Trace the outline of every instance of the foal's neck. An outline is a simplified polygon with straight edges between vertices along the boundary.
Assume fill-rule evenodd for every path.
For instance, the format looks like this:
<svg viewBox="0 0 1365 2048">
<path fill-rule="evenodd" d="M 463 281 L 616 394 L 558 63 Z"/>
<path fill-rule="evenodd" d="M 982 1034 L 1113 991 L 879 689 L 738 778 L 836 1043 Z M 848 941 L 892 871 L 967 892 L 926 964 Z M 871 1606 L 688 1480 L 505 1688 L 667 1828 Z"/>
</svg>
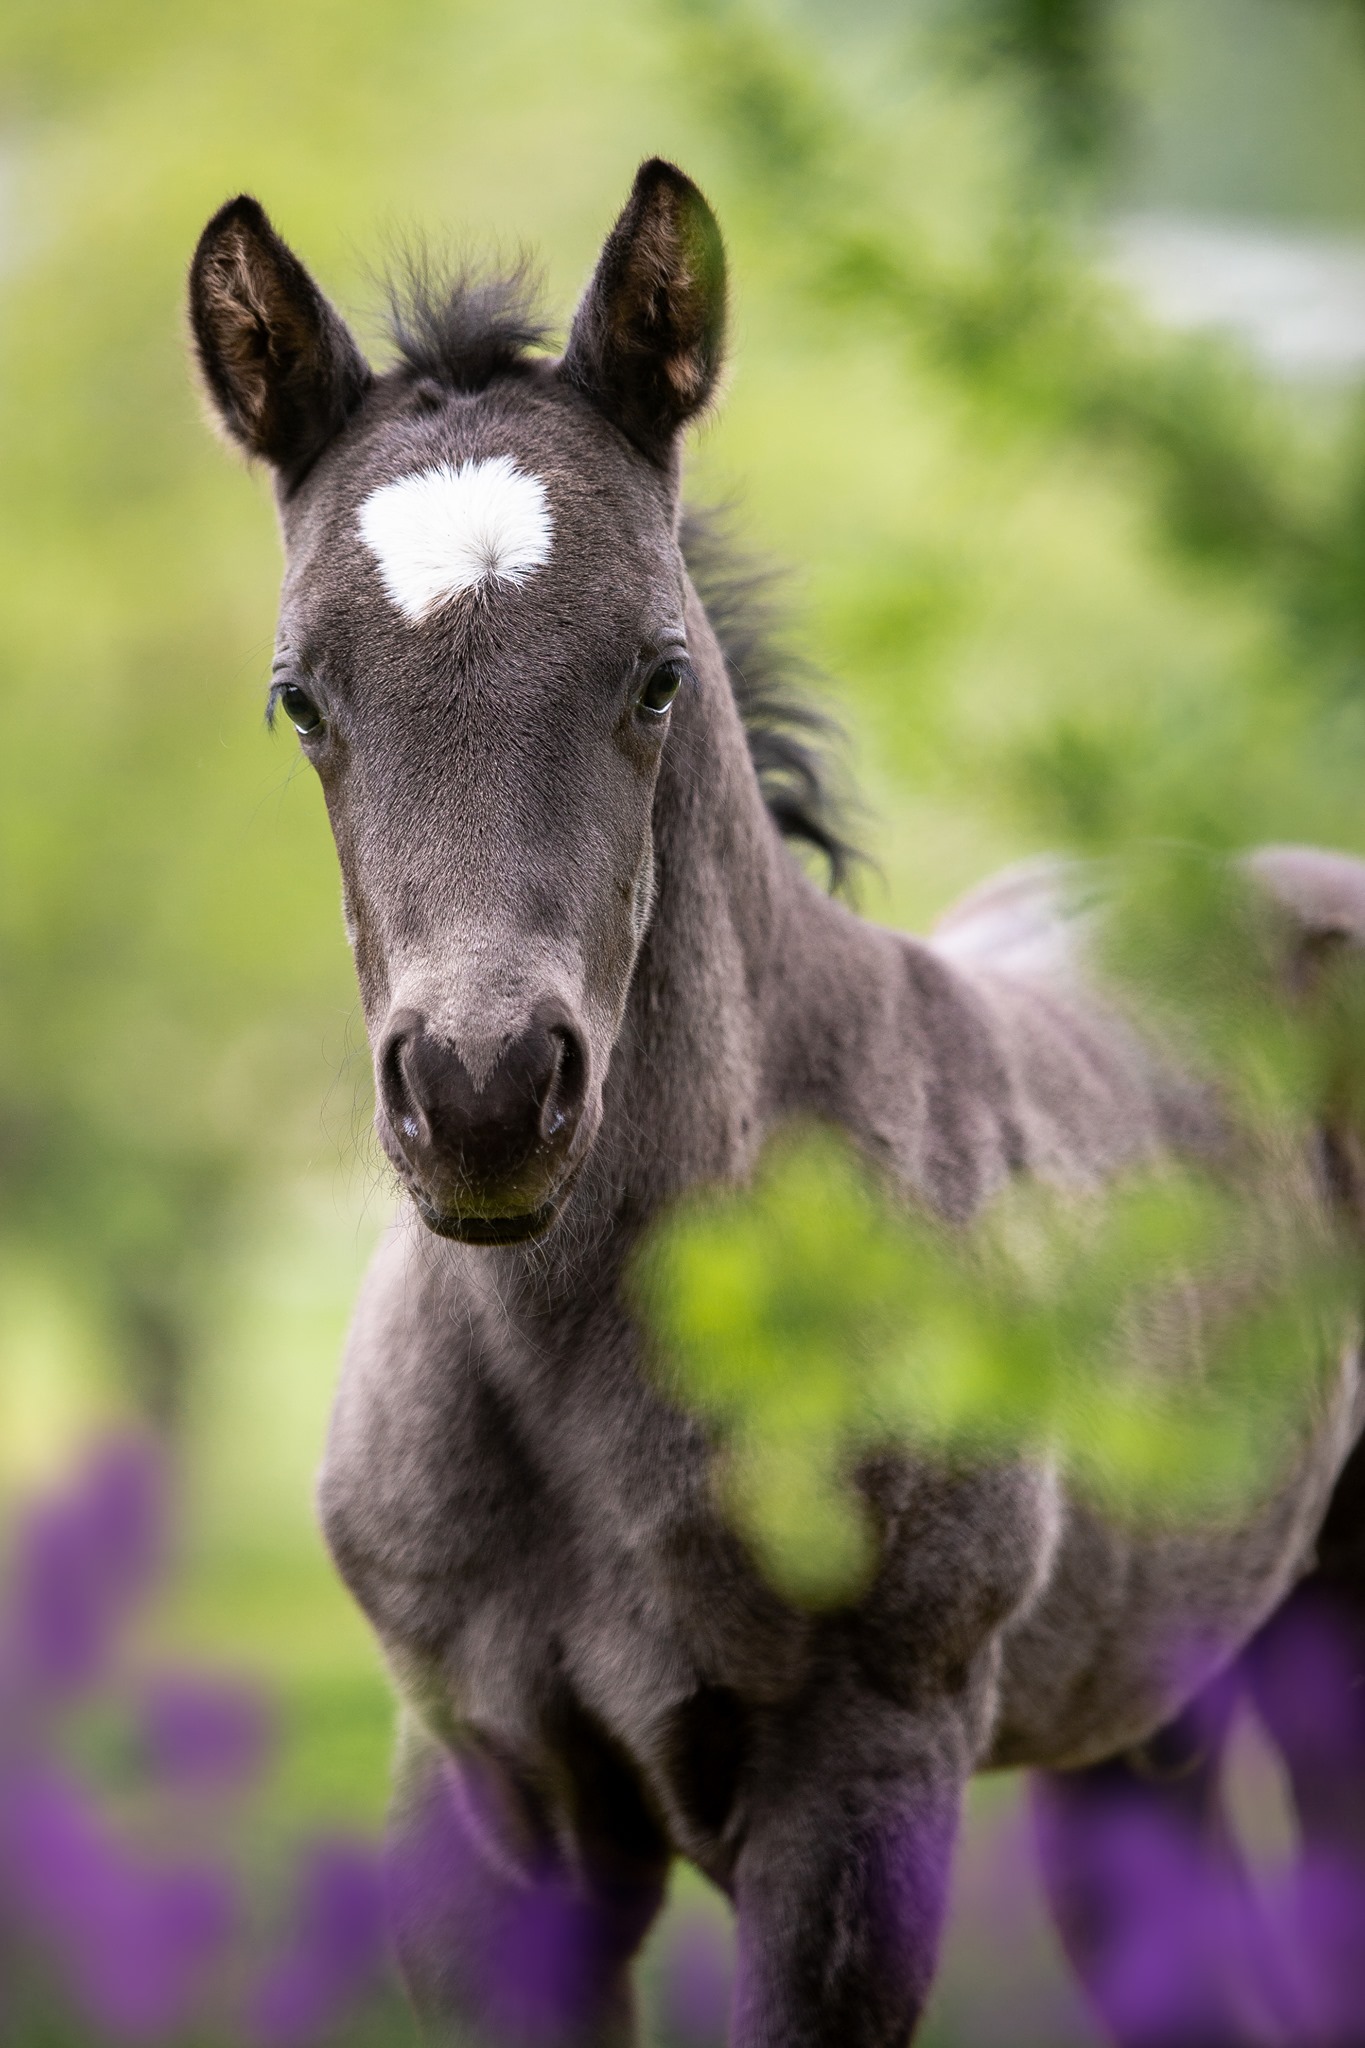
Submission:
<svg viewBox="0 0 1365 2048">
<path fill-rule="evenodd" d="M 782 839 L 762 795 L 734 699 L 717 656 L 716 672 L 704 675 L 699 697 L 670 738 L 661 772 L 655 812 L 657 891 L 650 931 L 638 965 L 627 1024 L 613 1060 L 612 1132 L 603 1138 L 630 1143 L 637 1201 L 650 1209 L 693 1183 L 746 1178 L 767 1136 L 783 1121 L 803 1117 L 843 1125 L 866 1148 L 880 1149 L 879 1118 L 868 1083 L 906 1048 L 889 1044 L 891 1017 L 905 991 L 908 962 L 923 950 L 856 917 L 819 890 Z"/>
<path fill-rule="evenodd" d="M 1021 1156 L 1014 1086 L 982 1000 L 957 971 L 926 944 L 864 921 L 820 891 L 783 841 L 762 797 L 744 730 L 717 650 L 698 697 L 668 742 L 655 808 L 659 889 L 651 931 L 639 964 L 611 1100 L 616 1172 L 641 1220 L 691 1185 L 747 1179 L 767 1138 L 784 1122 L 804 1119 L 837 1126 L 911 1197 L 944 1216 L 967 1219 Z"/>
<path fill-rule="evenodd" d="M 770 1135 L 782 1124 L 804 1119 L 843 1128 L 866 1156 L 941 1213 L 968 1215 L 981 1197 L 984 1159 L 966 1129 L 1001 1100 L 1001 1077 L 978 1016 L 952 972 L 926 946 L 864 921 L 820 892 L 784 843 L 764 801 L 723 663 L 703 619 L 698 693 L 675 714 L 661 766 L 654 815 L 656 895 L 605 1089 L 603 1125 L 563 1228 L 548 1251 L 520 1262 L 526 1311 L 561 1327 L 566 1306 L 605 1301 L 643 1231 L 690 1188 L 746 1181 Z"/>
</svg>

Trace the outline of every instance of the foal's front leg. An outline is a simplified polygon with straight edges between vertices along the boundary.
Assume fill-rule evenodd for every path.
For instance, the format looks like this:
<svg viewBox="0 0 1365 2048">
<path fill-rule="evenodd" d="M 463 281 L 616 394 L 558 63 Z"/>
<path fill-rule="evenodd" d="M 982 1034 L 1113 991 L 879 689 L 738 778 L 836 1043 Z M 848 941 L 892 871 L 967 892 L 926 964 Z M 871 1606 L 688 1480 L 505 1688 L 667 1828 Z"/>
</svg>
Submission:
<svg viewBox="0 0 1365 2048">
<path fill-rule="evenodd" d="M 764 1732 L 746 1792 L 744 1838 L 732 1879 L 740 1942 L 732 2048 L 904 2048 L 921 2015 L 936 1963 L 962 1795 L 970 1764 L 961 1722 L 952 1711 L 911 1713 L 869 1693 L 850 1699 L 841 1688 Z"/>
</svg>

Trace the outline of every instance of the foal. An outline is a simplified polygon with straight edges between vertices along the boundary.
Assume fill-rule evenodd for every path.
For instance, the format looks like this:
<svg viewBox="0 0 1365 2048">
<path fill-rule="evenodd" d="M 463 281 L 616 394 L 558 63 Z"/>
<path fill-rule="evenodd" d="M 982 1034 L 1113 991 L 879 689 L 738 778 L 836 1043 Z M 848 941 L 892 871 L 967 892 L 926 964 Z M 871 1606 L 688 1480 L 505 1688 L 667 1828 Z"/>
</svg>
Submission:
<svg viewBox="0 0 1365 2048">
<path fill-rule="evenodd" d="M 875 1579 L 854 1605 L 813 1616 L 779 1599 L 716 1507 L 707 1434 L 650 1380 L 623 1276 L 645 1230 L 686 1189 L 747 1179 L 769 1134 L 793 1116 L 836 1124 L 919 1208 L 964 1225 L 1018 1175 L 1076 1188 L 1218 1142 L 1209 1105 L 1024 935 L 1044 912 L 1013 884 L 982 894 L 929 944 L 863 923 L 808 880 L 780 826 L 836 846 L 801 748 L 757 714 L 746 733 L 732 673 L 680 545 L 679 435 L 714 392 L 725 318 L 723 245 L 705 200 L 675 167 L 645 163 L 555 360 L 513 293 L 484 286 L 419 300 L 399 322 L 397 363 L 380 376 L 253 199 L 235 198 L 208 223 L 192 264 L 191 315 L 201 371 L 227 433 L 274 471 L 287 558 L 272 695 L 321 779 L 341 863 L 347 921 L 374 1058 L 379 1138 L 408 1197 L 376 1259 L 355 1317 L 320 1490 L 334 1558 L 379 1634 L 404 1703 L 393 1898 L 404 1975 L 436 2039 L 631 2041 L 630 1965 L 681 1854 L 727 1890 L 739 1919 L 736 2048 L 891 2048 L 910 2037 L 930 1987 L 964 1782 L 984 1765 L 1064 1770 L 1051 1824 L 1062 1842 L 1112 1783 L 1105 1763 L 1168 1724 L 1196 1682 L 1171 1646 L 1198 1641 L 1215 1661 L 1235 1658 L 1303 1576 L 1363 1415 L 1356 1354 L 1304 1359 L 1303 1423 L 1274 1481 L 1237 1526 L 1155 1533 L 1107 1526 L 1068 1493 L 1052 1462 L 1022 1456 L 949 1472 L 907 1452 L 861 1477 L 881 1538 Z M 1264 860 L 1265 880 L 1310 934 L 1365 931 L 1365 868 L 1295 853 Z M 550 2023 L 495 1964 L 534 1900 L 553 1895 L 572 1934 Z M 1058 1884 L 1074 1950 L 1087 1968 L 1096 1930 Z M 1209 2008 L 1219 2039 L 1242 2039 L 1233 1999 Z"/>
</svg>

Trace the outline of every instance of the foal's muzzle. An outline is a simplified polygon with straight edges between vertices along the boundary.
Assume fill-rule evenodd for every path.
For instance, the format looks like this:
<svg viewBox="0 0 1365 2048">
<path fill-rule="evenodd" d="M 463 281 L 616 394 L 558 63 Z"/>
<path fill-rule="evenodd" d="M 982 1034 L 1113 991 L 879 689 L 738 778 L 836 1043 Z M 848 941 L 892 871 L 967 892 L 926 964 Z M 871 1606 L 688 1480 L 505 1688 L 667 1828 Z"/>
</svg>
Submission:
<svg viewBox="0 0 1365 2048">
<path fill-rule="evenodd" d="M 555 1221 L 578 1162 L 574 1141 L 583 1135 L 589 1061 L 582 1036 L 562 1004 L 542 1003 L 524 1029 L 504 1045 L 477 1080 L 457 1046 L 436 1033 L 420 1011 L 402 1009 L 389 1018 L 378 1052 L 379 1135 L 427 1226 L 442 1235 L 478 1245 L 516 1242 L 540 1236 Z"/>
</svg>

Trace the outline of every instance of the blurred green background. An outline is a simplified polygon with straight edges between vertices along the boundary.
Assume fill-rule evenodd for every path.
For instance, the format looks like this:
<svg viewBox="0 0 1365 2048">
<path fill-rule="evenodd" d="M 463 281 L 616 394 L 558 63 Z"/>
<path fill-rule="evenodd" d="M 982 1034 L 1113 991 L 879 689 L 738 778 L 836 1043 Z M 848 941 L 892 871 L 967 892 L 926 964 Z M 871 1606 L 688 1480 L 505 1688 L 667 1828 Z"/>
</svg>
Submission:
<svg viewBox="0 0 1365 2048">
<path fill-rule="evenodd" d="M 163 1626 L 169 1641 L 265 1675 L 282 1696 L 287 1742 L 267 1825 L 377 1821 L 384 1799 L 390 1709 L 376 1653 L 329 1572 L 311 1521 L 310 1490 L 349 1301 L 392 1196 L 368 1135 L 369 1081 L 321 801 L 288 736 L 262 730 L 278 560 L 268 485 L 213 443 L 185 365 L 182 279 L 201 223 L 231 191 L 249 189 L 379 349 L 377 274 L 402 243 L 543 256 L 550 304 L 566 315 L 641 156 L 670 154 L 703 183 L 726 228 L 734 275 L 733 365 L 724 403 L 691 452 L 693 493 L 741 499 L 744 533 L 793 568 L 798 642 L 828 671 L 877 868 L 862 889 L 868 914 L 920 927 L 991 865 L 1052 845 L 1108 852 L 1150 842 L 1213 848 L 1297 836 L 1364 850 L 1365 420 L 1356 395 L 1365 317 L 1365 8 L 1348 0 L 754 0 L 522 0 L 268 0 L 8 0 L 0 36 L 0 1486 L 12 1500 L 60 1469 L 108 1421 L 148 1413 L 179 1441 L 186 1560 Z M 984 1850 L 1009 1794 L 986 1788 L 931 2041 L 1018 2040 L 1019 1984 L 1033 1984 L 1040 2042 L 1087 2039 L 1028 1899 L 1003 1907 Z M 1162 327 L 1124 282 L 1191 328 L 1167 259 L 1192 221 L 1241 273 L 1240 340 Z M 1258 341 L 1257 300 L 1336 291 L 1296 354 Z"/>
</svg>

